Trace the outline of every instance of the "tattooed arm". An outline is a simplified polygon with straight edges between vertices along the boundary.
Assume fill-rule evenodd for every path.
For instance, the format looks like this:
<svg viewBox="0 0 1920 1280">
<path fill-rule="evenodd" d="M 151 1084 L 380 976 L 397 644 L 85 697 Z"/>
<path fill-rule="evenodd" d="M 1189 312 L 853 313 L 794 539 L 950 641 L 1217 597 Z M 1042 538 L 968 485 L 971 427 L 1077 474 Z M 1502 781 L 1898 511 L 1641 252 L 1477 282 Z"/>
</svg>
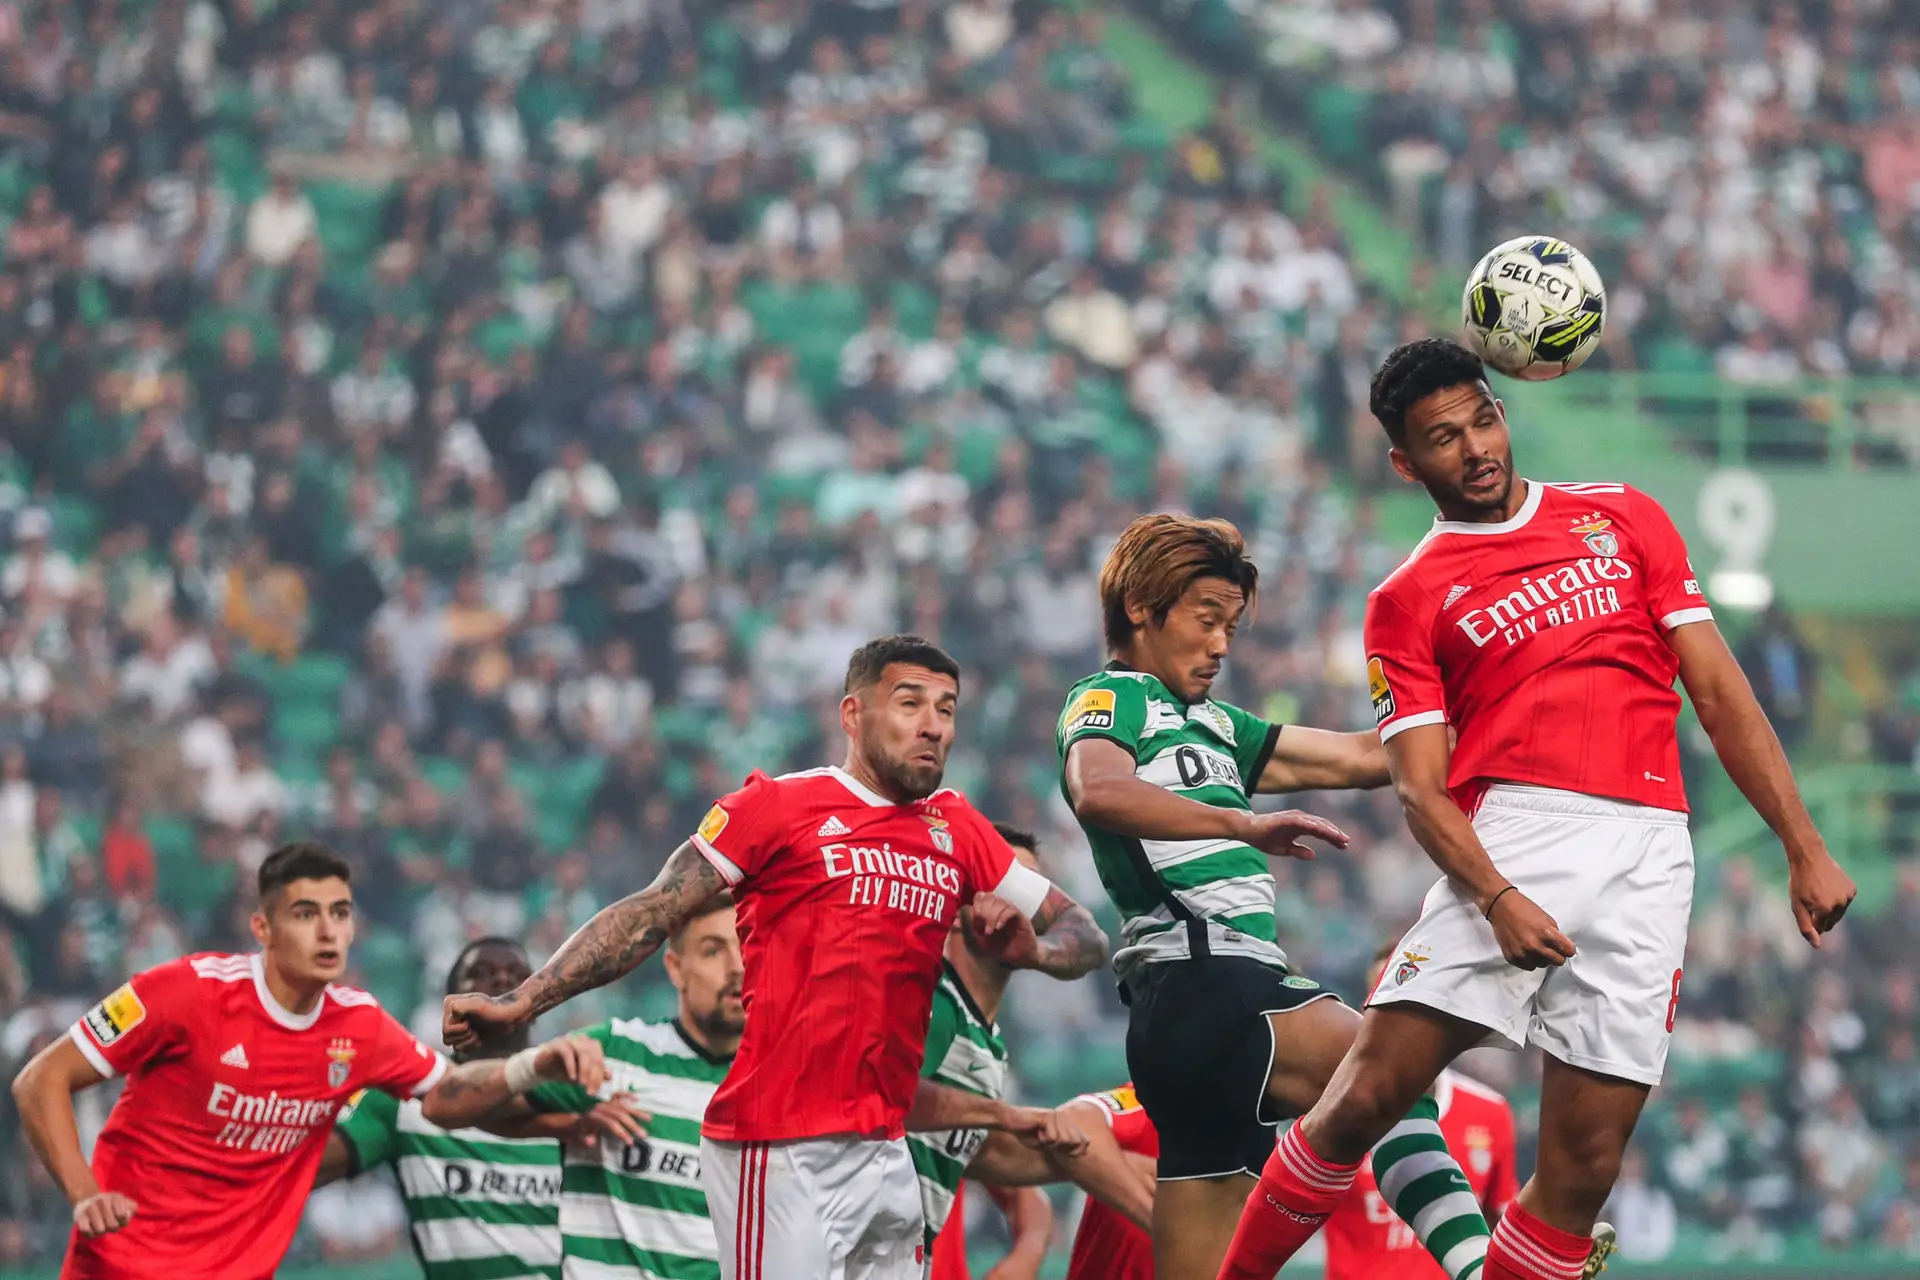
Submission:
<svg viewBox="0 0 1920 1280">
<path fill-rule="evenodd" d="M 1011 967 L 1034 969 L 1064 981 L 1078 978 L 1104 965 L 1108 957 L 1108 939 L 1089 911 L 1056 886 L 1051 886 L 1039 910 L 1029 918 L 1003 899 L 987 894 L 978 895 L 962 920 L 979 950 Z"/>
<path fill-rule="evenodd" d="M 561 946 L 544 966 L 513 991 L 502 996 L 462 995 L 446 997 L 442 1032 L 449 1046 L 459 1051 L 476 1041 L 481 1023 L 504 1028 L 521 1025 L 582 992 L 600 987 L 625 975 L 661 947 L 673 930 L 698 907 L 727 887 L 722 876 L 689 841 L 676 850 L 650 886 L 601 910 Z"/>
<path fill-rule="evenodd" d="M 598 1041 L 586 1036 L 567 1035 L 522 1053 L 532 1055 L 523 1076 L 519 1053 L 507 1060 L 473 1061 L 451 1065 L 434 1088 L 422 1096 L 422 1117 L 431 1123 L 446 1129 L 466 1128 L 492 1115 L 515 1096 L 540 1083 L 551 1080 L 572 1080 L 590 1093 L 598 1090 L 607 1078 L 603 1047 Z"/>
</svg>

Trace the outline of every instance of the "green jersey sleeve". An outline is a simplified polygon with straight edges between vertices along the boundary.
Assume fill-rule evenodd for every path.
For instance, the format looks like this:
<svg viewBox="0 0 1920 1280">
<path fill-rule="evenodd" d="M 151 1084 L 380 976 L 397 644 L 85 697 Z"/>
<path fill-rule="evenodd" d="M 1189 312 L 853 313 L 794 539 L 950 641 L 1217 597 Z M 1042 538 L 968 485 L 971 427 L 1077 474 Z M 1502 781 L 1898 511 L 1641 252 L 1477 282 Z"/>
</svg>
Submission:
<svg viewBox="0 0 1920 1280">
<path fill-rule="evenodd" d="M 523 1095 L 528 1106 L 535 1112 L 572 1114 L 590 1110 L 602 1099 L 590 1093 L 581 1086 L 571 1081 L 547 1081 Z M 612 1035 L 611 1022 L 604 1022 L 581 1029 L 575 1033 L 597 1040 L 604 1046 L 609 1045 Z"/>
<path fill-rule="evenodd" d="M 1226 714 L 1234 728 L 1234 754 L 1249 796 L 1256 790 L 1260 776 L 1273 753 L 1282 727 L 1240 708 L 1216 701 L 1215 706 Z"/>
<path fill-rule="evenodd" d="M 376 1089 L 368 1089 L 354 1095 L 338 1121 L 336 1131 L 347 1145 L 350 1157 L 349 1176 L 355 1176 L 389 1162 L 395 1157 L 398 1110 L 401 1104 L 391 1095 Z"/>
<path fill-rule="evenodd" d="M 1126 676 L 1101 675 L 1084 682 L 1072 690 L 1059 724 L 1059 743 L 1062 760 L 1075 742 L 1096 738 L 1111 740 L 1137 756 L 1147 719 L 1147 695 L 1140 681 Z"/>
</svg>

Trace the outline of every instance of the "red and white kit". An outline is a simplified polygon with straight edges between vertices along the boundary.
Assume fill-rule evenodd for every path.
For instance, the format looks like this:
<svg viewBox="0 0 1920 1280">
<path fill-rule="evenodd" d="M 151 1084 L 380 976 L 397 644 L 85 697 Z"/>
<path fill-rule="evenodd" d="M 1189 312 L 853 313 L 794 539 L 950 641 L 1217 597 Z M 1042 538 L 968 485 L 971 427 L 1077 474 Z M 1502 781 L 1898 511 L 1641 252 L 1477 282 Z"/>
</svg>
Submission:
<svg viewBox="0 0 1920 1280">
<path fill-rule="evenodd" d="M 1412 1228 L 1394 1213 L 1375 1181 L 1369 1155 L 1342 1205 L 1325 1222 L 1326 1280 L 1368 1280 L 1390 1276 L 1397 1280 L 1446 1280 L 1447 1273 L 1429 1255 Z M 1440 1130 L 1489 1223 L 1497 1220 L 1518 1193 L 1514 1118 L 1504 1097 L 1456 1072 L 1446 1071 L 1435 1081 L 1434 1096 L 1440 1110 Z M 1419 1161 L 1404 1161 L 1395 1174 L 1410 1181 L 1432 1171 Z"/>
<path fill-rule="evenodd" d="M 1066 1280 L 1154 1280 L 1152 1238 L 1116 1210 L 1090 1197 L 1086 1202 L 1072 1246 Z M 1157 1159 L 1159 1154 L 1158 1134 L 1130 1083 L 1116 1090 L 1080 1096 L 1074 1102 L 1093 1102 L 1109 1124 L 1122 1151 Z"/>
<path fill-rule="evenodd" d="M 1491 1044 L 1535 1043 L 1572 1065 L 1652 1085 L 1662 1076 L 1679 990 L 1694 876 L 1676 734 L 1678 662 L 1665 637 L 1678 627 L 1712 620 L 1678 531 L 1658 503 L 1625 485 L 1529 483 L 1517 515 L 1493 525 L 1441 521 L 1369 599 L 1365 626 L 1370 694 L 1383 741 L 1414 726 L 1447 723 L 1458 733 L 1447 783 L 1500 872 L 1552 916 L 1580 951 L 1566 966 L 1529 972 L 1507 965 L 1480 911 L 1445 879 L 1434 886 L 1370 1002 L 1413 1000 L 1489 1027 Z"/>
<path fill-rule="evenodd" d="M 101 1187 L 133 1198 L 138 1210 L 126 1228 L 92 1239 L 72 1235 L 63 1276 L 83 1280 L 164 1275 L 222 1280 L 256 1280 L 273 1275 L 299 1223 L 327 1138 L 346 1099 L 364 1087 L 412 1097 L 433 1089 L 447 1069 L 447 1060 L 415 1039 L 366 992 L 330 984 L 312 1012 L 297 1016 L 278 1004 L 265 985 L 262 957 L 207 953 L 186 956 L 139 974 L 84 1015 L 70 1030 L 71 1039 L 98 1072 L 128 1079 L 96 1144 L 91 1164 Z"/>
<path fill-rule="evenodd" d="M 710 811 L 692 841 L 735 889 L 744 970 L 745 1035 L 731 1071 L 705 1110 L 701 1170 L 727 1280 L 919 1280 L 924 1263 L 918 1184 L 904 1140 L 904 1121 L 917 1087 L 941 953 L 961 907 L 977 892 L 993 892 L 1030 916 L 1039 910 L 1051 887 L 1045 878 L 1018 863 L 1009 847 L 959 793 L 946 789 L 911 804 L 895 804 L 836 767 L 772 778 L 757 772 Z"/>
</svg>

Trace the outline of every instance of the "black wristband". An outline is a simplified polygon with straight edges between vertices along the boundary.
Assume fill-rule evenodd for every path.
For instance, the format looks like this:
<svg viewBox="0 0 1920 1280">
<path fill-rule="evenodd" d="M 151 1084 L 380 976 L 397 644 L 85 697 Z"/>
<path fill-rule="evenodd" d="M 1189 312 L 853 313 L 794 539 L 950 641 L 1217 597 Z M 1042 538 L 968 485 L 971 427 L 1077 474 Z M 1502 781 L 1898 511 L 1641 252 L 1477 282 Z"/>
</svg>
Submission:
<svg viewBox="0 0 1920 1280">
<path fill-rule="evenodd" d="M 1489 903 L 1483 917 L 1490 923 L 1492 909 L 1506 893 L 1514 891 L 1516 886 L 1510 883 L 1498 893 Z"/>
</svg>

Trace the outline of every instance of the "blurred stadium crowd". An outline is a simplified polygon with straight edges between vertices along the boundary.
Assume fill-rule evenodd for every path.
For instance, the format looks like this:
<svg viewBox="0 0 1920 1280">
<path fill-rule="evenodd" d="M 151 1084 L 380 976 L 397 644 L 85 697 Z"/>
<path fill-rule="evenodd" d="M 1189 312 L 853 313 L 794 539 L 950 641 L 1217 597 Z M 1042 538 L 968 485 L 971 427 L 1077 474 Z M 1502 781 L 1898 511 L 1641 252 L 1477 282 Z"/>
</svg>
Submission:
<svg viewBox="0 0 1920 1280">
<path fill-rule="evenodd" d="M 1057 792 L 1052 743 L 1061 690 L 1102 658 L 1094 575 L 1109 539 L 1141 508 L 1225 515 L 1250 531 L 1268 574 L 1263 611 L 1237 647 L 1226 695 L 1282 722 L 1363 723 L 1359 626 L 1365 594 L 1398 557 L 1374 532 L 1364 381 L 1389 345 L 1428 326 L 1364 284 L 1325 200 L 1281 191 L 1233 109 L 1175 137 L 1141 115 L 1096 14 L 999 0 L 472 0 L 452 4 L 98 0 L 0 6 L 0 1057 L 19 1062 L 125 974 L 194 948 L 247 948 L 248 875 L 277 838 L 311 831 L 353 860 L 363 913 L 358 975 L 390 1005 L 437 1029 L 437 979 L 469 936 L 521 933 L 542 955 L 604 902 L 637 886 L 740 776 L 837 757 L 837 681 L 855 644 L 896 628 L 935 637 L 965 663 L 967 712 L 950 775 L 994 816 L 1041 831 L 1053 871 L 1084 901 L 1104 900 Z M 1432 2 L 1388 9 L 1342 0 L 1248 10 L 1313 75 L 1366 86 L 1361 143 L 1433 230 L 1445 268 L 1524 214 L 1621 255 L 1616 363 L 1691 343 L 1706 364 L 1752 349 L 1809 369 L 1913 373 L 1920 345 L 1911 306 L 1920 59 L 1893 3 L 1811 5 L 1799 21 L 1703 3 L 1656 29 L 1634 4 L 1470 5 L 1444 30 Z M 1738 861 L 1705 871 L 1679 1067 L 1617 1208 L 1629 1257 L 1708 1233 L 1727 1253 L 1778 1251 L 1783 1231 L 1920 1257 L 1920 873 L 1889 912 L 1811 956 L 1767 881 Z M 1355 856 L 1281 868 L 1284 939 L 1304 968 L 1348 993 L 1433 879 L 1388 796 L 1321 800 L 1362 835 Z M 1006 1017 L 1025 1094 L 1048 1099 L 1124 1072 L 1117 1004 L 1103 981 L 1020 984 Z M 31 1159 L 0 1163 L 0 1264 L 56 1256 L 68 1211 Z M 374 1189 L 319 1202 L 310 1246 L 340 1261 L 393 1248 L 396 1204 Z M 661 1008 L 656 976 L 565 1014 Z M 1796 282 L 1750 268 L 1784 246 L 1816 264 Z M 1666 60 L 1703 57 L 1724 42 L 1731 62 L 1698 86 Z M 1525 1113 L 1528 1070 L 1497 1060 Z M 1549 145 L 1580 181 L 1542 178 Z"/>
</svg>

